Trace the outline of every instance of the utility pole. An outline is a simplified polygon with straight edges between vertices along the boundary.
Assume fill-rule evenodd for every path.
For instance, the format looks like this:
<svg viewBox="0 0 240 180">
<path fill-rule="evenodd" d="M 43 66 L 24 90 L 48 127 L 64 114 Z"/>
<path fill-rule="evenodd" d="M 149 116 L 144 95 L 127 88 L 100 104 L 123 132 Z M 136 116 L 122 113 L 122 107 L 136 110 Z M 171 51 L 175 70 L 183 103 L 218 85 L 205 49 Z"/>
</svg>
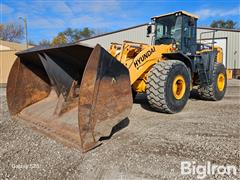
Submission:
<svg viewBox="0 0 240 180">
<path fill-rule="evenodd" d="M 27 26 L 27 21 L 26 17 L 22 18 L 24 17 L 19 17 L 19 19 L 23 20 L 24 24 L 25 33 L 26 43 L 26 48 L 28 48 L 28 39 Z"/>
</svg>

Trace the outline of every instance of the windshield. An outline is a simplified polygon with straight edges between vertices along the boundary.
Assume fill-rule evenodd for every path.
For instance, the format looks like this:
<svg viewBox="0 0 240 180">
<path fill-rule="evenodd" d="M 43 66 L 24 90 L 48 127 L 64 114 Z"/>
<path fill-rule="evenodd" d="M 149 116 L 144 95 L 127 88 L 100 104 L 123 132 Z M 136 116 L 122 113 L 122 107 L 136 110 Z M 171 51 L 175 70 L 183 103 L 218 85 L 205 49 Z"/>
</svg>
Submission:
<svg viewBox="0 0 240 180">
<path fill-rule="evenodd" d="M 182 20 L 182 17 L 180 16 L 171 15 L 171 16 L 162 17 L 156 20 L 156 27 L 155 36 L 156 44 L 169 44 L 173 42 L 174 41 L 180 43 L 181 39 Z"/>
</svg>

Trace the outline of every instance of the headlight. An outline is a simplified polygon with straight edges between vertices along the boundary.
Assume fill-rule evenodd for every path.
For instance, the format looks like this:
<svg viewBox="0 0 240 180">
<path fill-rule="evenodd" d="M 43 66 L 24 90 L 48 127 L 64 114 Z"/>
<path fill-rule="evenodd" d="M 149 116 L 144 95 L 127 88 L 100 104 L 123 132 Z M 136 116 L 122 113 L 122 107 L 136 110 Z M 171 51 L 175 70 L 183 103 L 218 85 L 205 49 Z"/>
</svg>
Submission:
<svg viewBox="0 0 240 180">
<path fill-rule="evenodd" d="M 172 46 L 173 50 L 177 50 L 178 46 L 176 43 L 173 43 Z"/>
</svg>

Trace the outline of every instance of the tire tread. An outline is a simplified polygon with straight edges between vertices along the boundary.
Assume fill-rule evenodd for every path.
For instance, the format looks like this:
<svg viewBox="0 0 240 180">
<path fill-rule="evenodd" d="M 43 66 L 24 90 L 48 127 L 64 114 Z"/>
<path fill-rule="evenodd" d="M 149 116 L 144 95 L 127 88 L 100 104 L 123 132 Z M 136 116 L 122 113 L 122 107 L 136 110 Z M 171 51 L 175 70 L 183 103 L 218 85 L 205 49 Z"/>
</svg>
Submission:
<svg viewBox="0 0 240 180">
<path fill-rule="evenodd" d="M 201 99 L 206 100 L 212 101 L 216 101 L 218 100 L 215 94 L 215 90 L 214 87 L 216 87 L 216 82 L 213 80 L 213 83 L 210 85 L 203 87 L 199 86 L 198 89 L 198 93 Z M 218 63 L 214 63 L 213 75 L 213 79 L 217 78 L 216 77 L 217 75 L 217 71 L 219 67 L 220 69 L 220 66 L 224 66 L 222 64 Z"/>
<path fill-rule="evenodd" d="M 172 60 L 170 61 L 161 61 L 154 65 L 149 73 L 148 77 L 147 86 L 147 98 L 150 105 L 153 109 L 160 112 L 169 113 L 174 113 L 168 106 L 165 97 L 165 93 L 166 91 L 165 86 L 167 79 L 169 73 L 171 69 L 175 64 L 180 63 L 185 64 L 180 61 L 176 60 Z"/>
</svg>

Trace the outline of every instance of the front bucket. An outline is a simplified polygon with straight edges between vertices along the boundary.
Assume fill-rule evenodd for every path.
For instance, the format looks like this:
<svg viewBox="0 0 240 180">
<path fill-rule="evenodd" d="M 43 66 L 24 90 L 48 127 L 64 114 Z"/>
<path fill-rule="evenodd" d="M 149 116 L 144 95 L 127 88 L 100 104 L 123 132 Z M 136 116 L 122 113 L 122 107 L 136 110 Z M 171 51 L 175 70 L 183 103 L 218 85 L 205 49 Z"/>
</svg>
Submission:
<svg viewBox="0 0 240 180">
<path fill-rule="evenodd" d="M 76 147 L 86 151 L 93 148 L 99 144 L 98 140 L 102 137 L 110 135 L 113 126 L 128 116 L 132 106 L 132 96 L 128 70 L 105 50 L 98 44 L 94 49 L 80 44 L 74 44 L 55 48 L 41 49 L 31 49 L 17 54 L 17 58 L 10 72 L 7 85 L 7 99 L 9 110 L 12 116 L 18 116 L 18 119 L 35 129 L 68 145 Z"/>
</svg>

